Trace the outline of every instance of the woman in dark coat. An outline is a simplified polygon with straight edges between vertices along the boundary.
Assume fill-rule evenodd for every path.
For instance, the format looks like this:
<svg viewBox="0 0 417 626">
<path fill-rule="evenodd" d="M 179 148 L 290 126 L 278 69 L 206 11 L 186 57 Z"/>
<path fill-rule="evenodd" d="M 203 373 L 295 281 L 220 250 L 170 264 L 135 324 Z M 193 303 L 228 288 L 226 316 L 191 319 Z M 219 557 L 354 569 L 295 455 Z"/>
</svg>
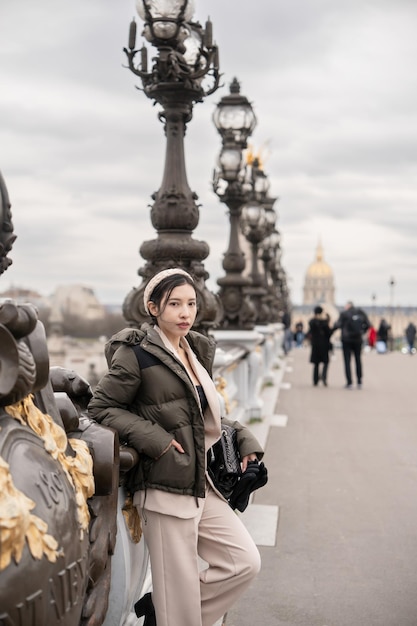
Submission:
<svg viewBox="0 0 417 626">
<path fill-rule="evenodd" d="M 323 310 L 321 306 L 316 306 L 314 310 L 314 317 L 309 322 L 309 336 L 311 344 L 311 349 L 310 362 L 314 364 L 313 373 L 313 383 L 316 387 L 320 379 L 326 387 L 327 385 L 327 376 L 329 360 L 329 353 L 331 349 L 330 337 L 333 331 L 329 325 L 329 319 L 327 315 L 323 314 Z M 320 374 L 320 364 L 323 363 L 322 369 Z"/>
<path fill-rule="evenodd" d="M 216 488 L 207 470 L 207 452 L 220 437 L 222 421 L 236 428 L 243 473 L 250 463 L 263 456 L 263 449 L 247 426 L 221 417 L 219 397 L 211 375 L 215 351 L 214 340 L 191 330 L 197 314 L 197 292 L 192 277 L 180 267 L 163 270 L 150 279 L 144 291 L 144 308 L 152 320 L 138 329 L 130 328 L 121 331 L 111 338 L 106 347 L 109 369 L 97 385 L 89 405 L 89 414 L 99 422 L 117 431 L 122 442 L 135 448 L 139 454 L 139 462 L 129 473 L 127 485 L 142 520 L 142 530 L 150 555 L 153 590 L 135 603 L 134 609 L 138 617 L 145 616 L 144 626 L 212 626 L 244 592 L 260 569 L 260 555 L 255 543 L 241 520 Z M 208 564 L 201 571 L 199 557 Z"/>
<path fill-rule="evenodd" d="M 385 319 L 381 319 L 378 330 L 377 331 L 377 341 L 385 343 L 385 347 L 384 352 L 387 347 L 388 340 L 389 334 L 391 327 Z"/>
</svg>

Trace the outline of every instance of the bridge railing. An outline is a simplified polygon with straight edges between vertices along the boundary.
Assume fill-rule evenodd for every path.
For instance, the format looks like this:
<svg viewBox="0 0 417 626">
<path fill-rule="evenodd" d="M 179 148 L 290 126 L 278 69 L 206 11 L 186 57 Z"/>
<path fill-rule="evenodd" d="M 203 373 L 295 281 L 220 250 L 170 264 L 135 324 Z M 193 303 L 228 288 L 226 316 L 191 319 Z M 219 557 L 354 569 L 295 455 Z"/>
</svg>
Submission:
<svg viewBox="0 0 417 626">
<path fill-rule="evenodd" d="M 274 379 L 273 369 L 280 365 L 283 354 L 283 325 L 278 323 L 264 326 L 257 326 L 253 331 L 237 330 L 219 330 L 212 333 L 217 342 L 217 348 L 213 374 L 217 389 L 223 401 L 224 411 L 227 416 L 247 424 L 254 420 L 261 420 L 264 414 L 264 408 L 261 393 L 265 385 L 271 384 Z"/>
</svg>

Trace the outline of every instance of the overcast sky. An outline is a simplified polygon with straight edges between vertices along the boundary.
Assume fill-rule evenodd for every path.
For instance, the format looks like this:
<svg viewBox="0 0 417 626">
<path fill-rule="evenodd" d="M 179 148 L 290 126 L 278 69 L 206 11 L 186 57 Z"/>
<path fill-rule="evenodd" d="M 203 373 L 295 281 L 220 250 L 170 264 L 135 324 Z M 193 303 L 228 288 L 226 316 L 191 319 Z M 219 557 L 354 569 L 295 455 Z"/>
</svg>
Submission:
<svg viewBox="0 0 417 626">
<path fill-rule="evenodd" d="M 222 143 L 211 118 L 217 102 L 227 93 L 234 75 L 241 82 L 241 91 L 252 102 L 258 121 L 251 143 L 266 156 L 265 170 L 271 180 L 271 194 L 279 197 L 277 226 L 282 235 L 283 265 L 287 273 L 293 303 L 301 303 L 304 277 L 320 239 L 335 277 L 337 304 L 352 299 L 359 304 L 390 304 L 417 306 L 417 84 L 415 66 L 417 55 L 417 2 L 413 0 L 260 0 L 196 0 L 195 19 L 203 23 L 209 15 L 213 22 L 214 37 L 219 46 L 224 87 L 194 107 L 194 116 L 188 127 L 185 144 L 188 181 L 201 203 L 200 222 L 193 236 L 208 241 L 211 252 L 204 264 L 210 274 L 209 289 L 217 290 L 216 280 L 225 273 L 220 264 L 228 243 L 229 223 L 226 210 L 212 190 L 211 176 Z M 123 67 L 130 19 L 136 14 L 133 0 L 0 0 L 0 167 L 8 188 L 17 240 L 12 251 L 13 265 L 0 278 L 0 292 L 11 286 L 29 287 L 49 296 L 58 284 L 82 283 L 92 287 L 102 303 L 121 303 L 132 287 L 141 285 L 137 270 L 145 264 L 138 251 L 143 240 L 156 238 L 149 216 L 150 195 L 161 185 L 165 146 L 162 124 L 157 119 L 158 108 L 136 88 L 140 80 Z M 396 282 L 392 293 L 389 286 L 391 276 Z"/>
</svg>

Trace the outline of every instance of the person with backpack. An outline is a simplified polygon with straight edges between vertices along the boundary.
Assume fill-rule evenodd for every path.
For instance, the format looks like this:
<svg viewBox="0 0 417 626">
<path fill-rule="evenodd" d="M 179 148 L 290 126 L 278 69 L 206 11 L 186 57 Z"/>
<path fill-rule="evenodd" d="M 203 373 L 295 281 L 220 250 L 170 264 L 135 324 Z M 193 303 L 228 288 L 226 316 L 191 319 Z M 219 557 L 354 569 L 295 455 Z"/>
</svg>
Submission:
<svg viewBox="0 0 417 626">
<path fill-rule="evenodd" d="M 348 301 L 334 326 L 334 330 L 341 329 L 341 337 L 344 360 L 344 364 L 346 379 L 346 383 L 345 388 L 352 389 L 351 357 L 354 355 L 358 390 L 362 388 L 362 365 L 361 356 L 363 341 L 363 336 L 371 325 L 366 313 L 361 309 L 354 306 L 353 302 Z"/>
</svg>

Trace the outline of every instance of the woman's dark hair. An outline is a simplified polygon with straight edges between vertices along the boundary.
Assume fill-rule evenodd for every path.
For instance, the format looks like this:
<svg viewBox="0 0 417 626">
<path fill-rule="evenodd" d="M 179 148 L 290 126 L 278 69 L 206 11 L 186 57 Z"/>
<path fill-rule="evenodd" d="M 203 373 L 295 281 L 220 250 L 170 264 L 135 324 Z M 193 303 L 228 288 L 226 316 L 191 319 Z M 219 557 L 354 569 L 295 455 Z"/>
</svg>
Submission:
<svg viewBox="0 0 417 626">
<path fill-rule="evenodd" d="M 321 314 L 323 311 L 322 307 L 320 306 L 316 306 L 314 309 L 314 313 L 317 315 Z"/>
<path fill-rule="evenodd" d="M 160 314 L 165 309 L 161 309 L 161 304 L 163 299 L 167 302 L 174 288 L 186 284 L 190 284 L 195 290 L 195 284 L 191 278 L 183 274 L 174 274 L 165 278 L 157 284 L 150 295 L 149 300 L 153 302 L 158 308 Z M 152 321 L 157 324 L 157 318 L 151 314 Z"/>
</svg>

